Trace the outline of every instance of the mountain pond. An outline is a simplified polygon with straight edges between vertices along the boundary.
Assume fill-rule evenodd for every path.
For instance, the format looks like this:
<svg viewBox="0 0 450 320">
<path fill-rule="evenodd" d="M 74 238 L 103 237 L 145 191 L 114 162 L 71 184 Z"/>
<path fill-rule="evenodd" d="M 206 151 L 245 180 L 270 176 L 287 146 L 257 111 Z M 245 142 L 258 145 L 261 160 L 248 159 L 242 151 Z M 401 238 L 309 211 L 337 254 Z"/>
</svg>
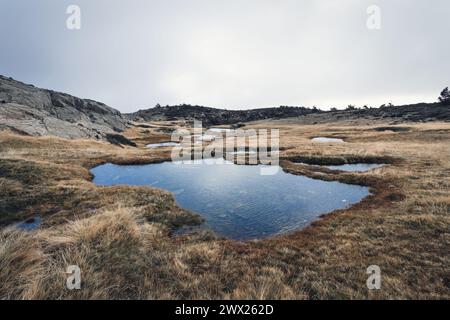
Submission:
<svg viewBox="0 0 450 320">
<path fill-rule="evenodd" d="M 126 165 L 104 164 L 90 170 L 94 175 L 94 183 L 100 186 L 122 185 L 143 186 L 164 189 L 172 192 L 179 206 L 200 214 L 205 220 L 203 227 L 212 229 L 221 236 L 238 240 L 259 239 L 290 232 L 303 228 L 324 214 L 329 213 L 337 209 L 343 209 L 357 203 L 370 194 L 367 187 L 313 179 L 303 176 L 285 173 L 280 166 L 273 175 L 261 175 L 263 165 L 237 165 L 222 159 L 208 159 L 141 165 Z"/>
</svg>

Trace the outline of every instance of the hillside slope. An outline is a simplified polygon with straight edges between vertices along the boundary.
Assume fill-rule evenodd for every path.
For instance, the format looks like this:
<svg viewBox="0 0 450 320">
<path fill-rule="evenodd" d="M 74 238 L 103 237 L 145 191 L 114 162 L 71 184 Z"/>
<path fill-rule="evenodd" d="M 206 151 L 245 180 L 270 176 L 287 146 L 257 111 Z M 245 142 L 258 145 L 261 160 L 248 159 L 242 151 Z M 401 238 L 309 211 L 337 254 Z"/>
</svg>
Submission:
<svg viewBox="0 0 450 320">
<path fill-rule="evenodd" d="M 366 123 L 370 123 L 372 121 L 388 121 L 393 124 L 398 123 L 402 123 L 419 122 L 417 123 L 440 121 L 450 121 L 450 107 L 437 103 L 418 103 L 418 104 L 395 106 L 387 106 L 378 108 L 374 108 L 350 110 L 341 110 L 318 113 L 296 118 L 296 120 L 300 120 L 302 124 L 318 124 L 333 123 L 341 121 L 366 121 Z"/>
<path fill-rule="evenodd" d="M 127 120 L 123 118 L 120 112 L 102 103 L 91 100 L 78 98 L 67 94 L 39 88 L 0 75 L 0 129 L 8 128 L 16 132 L 35 136 L 52 135 L 67 138 L 87 138 L 106 139 L 110 136 L 125 130 L 127 126 Z"/>
<path fill-rule="evenodd" d="M 191 120 L 195 119 L 201 121 L 205 125 L 235 124 L 241 122 L 247 122 L 251 121 L 275 118 L 283 118 L 300 116 L 322 112 L 317 109 L 311 109 L 303 107 L 286 107 L 268 108 L 244 110 L 229 110 L 200 106 L 185 105 L 157 107 L 144 110 L 140 110 L 134 113 L 124 115 L 129 119 L 136 122 L 144 121 L 171 120 Z"/>
<path fill-rule="evenodd" d="M 389 120 L 397 122 L 415 122 L 446 121 L 450 121 L 450 107 L 442 105 L 438 103 L 419 103 L 419 104 L 396 106 L 385 106 L 378 108 L 374 108 L 347 110 L 324 111 L 301 107 L 285 107 L 243 110 L 233 110 L 217 109 L 208 107 L 187 105 L 157 107 L 144 110 L 140 110 L 134 113 L 123 115 L 130 120 L 138 122 L 165 120 L 186 120 L 190 121 L 194 119 L 202 121 L 203 125 L 207 126 L 216 125 L 225 125 L 269 119 L 280 119 L 296 117 L 303 119 L 305 123 L 328 123 L 342 120 L 363 119 L 368 119 Z"/>
</svg>

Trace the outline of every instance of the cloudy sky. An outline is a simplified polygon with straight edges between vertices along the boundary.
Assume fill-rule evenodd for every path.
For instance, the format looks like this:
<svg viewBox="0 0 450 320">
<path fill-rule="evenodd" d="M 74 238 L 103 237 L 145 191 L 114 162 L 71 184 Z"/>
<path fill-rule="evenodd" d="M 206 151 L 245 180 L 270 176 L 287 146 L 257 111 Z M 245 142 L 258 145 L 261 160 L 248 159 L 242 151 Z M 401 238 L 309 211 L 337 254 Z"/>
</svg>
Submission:
<svg viewBox="0 0 450 320">
<path fill-rule="evenodd" d="M 450 2 L 446 0 L 233 0 L 77 0 L 0 0 L 0 74 L 43 87 L 101 101 L 124 112 L 153 107 L 157 102 L 163 105 L 186 103 L 238 109 L 287 105 L 319 106 L 325 109 L 332 106 L 343 107 L 349 104 L 378 106 L 390 102 L 397 104 L 434 101 L 445 86 L 450 86 Z M 73 4 L 81 8 L 81 30 L 70 30 L 66 28 L 67 7 Z M 367 27 L 369 5 L 377 5 L 381 10 L 381 30 L 372 30 Z"/>
</svg>

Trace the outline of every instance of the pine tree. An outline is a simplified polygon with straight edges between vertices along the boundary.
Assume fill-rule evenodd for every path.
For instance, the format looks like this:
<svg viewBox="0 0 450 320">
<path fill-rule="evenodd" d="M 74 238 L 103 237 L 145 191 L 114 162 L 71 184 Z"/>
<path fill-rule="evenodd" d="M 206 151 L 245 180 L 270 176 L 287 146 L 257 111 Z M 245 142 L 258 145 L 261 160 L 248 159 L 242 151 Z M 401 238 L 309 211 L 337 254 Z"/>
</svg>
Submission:
<svg viewBox="0 0 450 320">
<path fill-rule="evenodd" d="M 446 105 L 450 105 L 450 93 L 448 87 L 446 87 L 441 93 L 440 97 L 438 98 L 441 104 Z"/>
</svg>

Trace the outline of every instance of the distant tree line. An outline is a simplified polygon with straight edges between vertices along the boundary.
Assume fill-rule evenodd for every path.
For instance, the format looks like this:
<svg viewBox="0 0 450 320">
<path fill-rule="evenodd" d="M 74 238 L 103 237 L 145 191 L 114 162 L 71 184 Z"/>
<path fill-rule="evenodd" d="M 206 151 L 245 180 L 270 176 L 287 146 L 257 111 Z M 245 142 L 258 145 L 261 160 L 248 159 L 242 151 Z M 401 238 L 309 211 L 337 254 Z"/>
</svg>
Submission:
<svg viewBox="0 0 450 320">
<path fill-rule="evenodd" d="M 443 105 L 450 105 L 450 92 L 448 87 L 446 87 L 441 93 L 438 99 L 439 103 Z M 361 108 L 359 108 L 354 105 L 351 104 L 347 106 L 345 110 L 351 111 L 361 109 L 369 110 L 367 109 L 373 109 L 373 107 L 368 107 L 370 106 L 365 105 Z M 379 108 L 383 109 L 384 108 L 389 108 L 395 106 L 391 103 L 387 104 L 382 104 Z M 329 110 L 331 111 L 338 111 L 338 109 L 333 107 Z"/>
<path fill-rule="evenodd" d="M 447 86 L 441 93 L 438 100 L 442 105 L 450 105 L 450 94 L 449 89 Z M 311 108 L 302 107 L 298 106 L 289 106 L 283 105 L 278 108 L 283 109 L 303 109 L 308 110 L 306 109 L 312 110 L 315 112 L 324 112 L 315 106 Z M 354 105 L 350 104 L 346 108 L 345 110 L 350 111 L 361 109 L 367 110 L 375 108 L 365 105 L 359 108 Z M 207 107 L 199 106 L 197 105 L 193 106 L 189 104 L 181 104 L 173 107 L 182 107 L 205 108 L 210 109 Z M 395 106 L 391 103 L 387 104 L 383 104 L 378 108 L 389 108 Z M 333 107 L 329 110 L 333 112 L 338 111 L 338 108 Z M 155 106 L 157 108 L 161 108 L 160 103 Z M 166 108 L 170 106 L 167 105 Z M 226 110 L 228 109 L 223 109 Z"/>
</svg>

